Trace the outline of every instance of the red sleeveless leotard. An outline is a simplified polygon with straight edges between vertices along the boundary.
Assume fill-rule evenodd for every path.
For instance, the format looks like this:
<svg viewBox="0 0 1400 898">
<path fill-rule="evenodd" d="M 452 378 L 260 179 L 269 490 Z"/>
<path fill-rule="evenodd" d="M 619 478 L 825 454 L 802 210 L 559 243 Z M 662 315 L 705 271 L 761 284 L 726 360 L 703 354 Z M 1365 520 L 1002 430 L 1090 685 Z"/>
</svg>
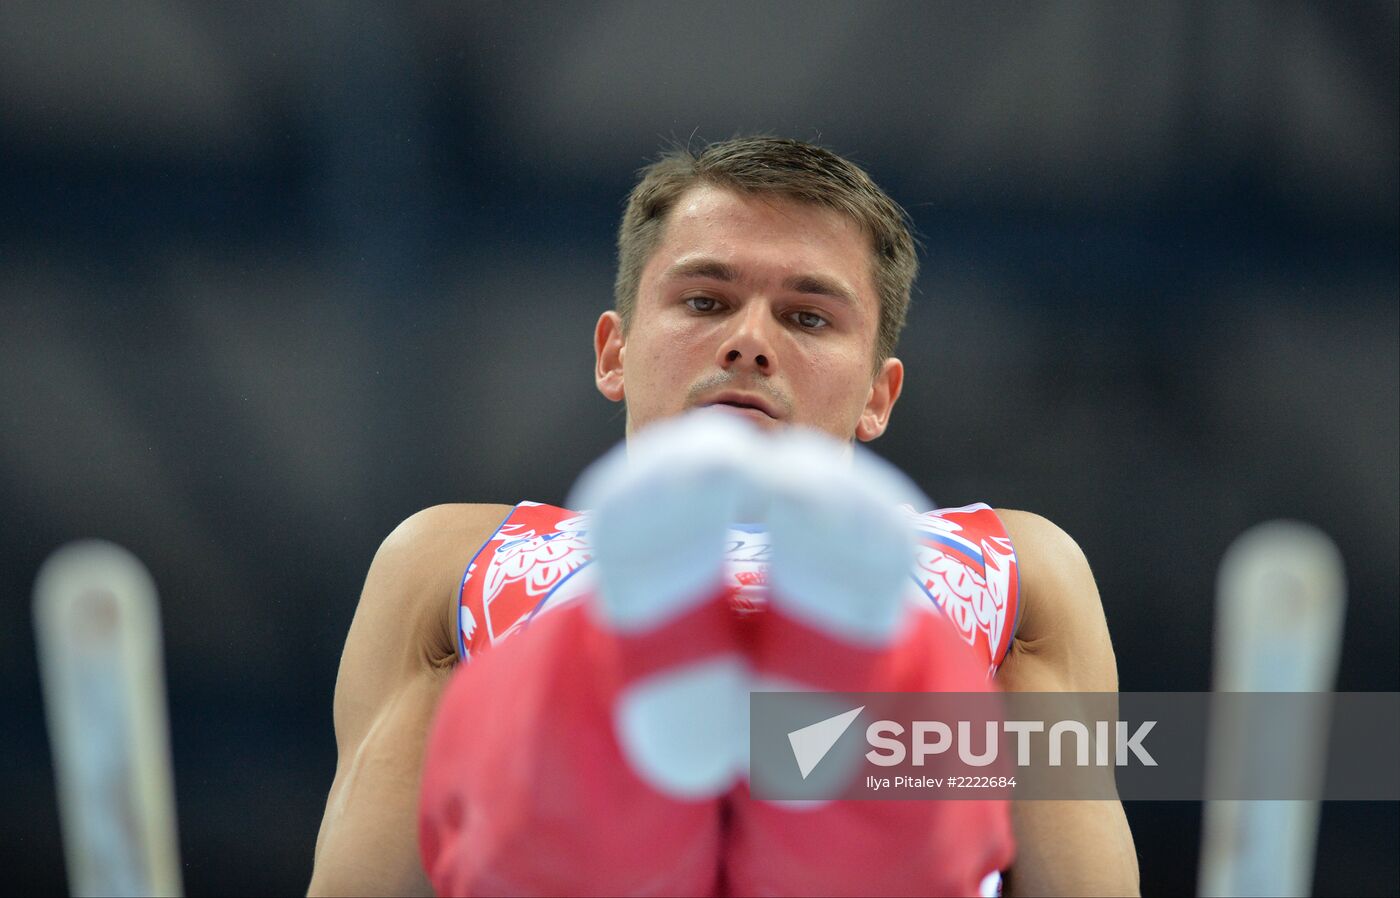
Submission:
<svg viewBox="0 0 1400 898">
<path fill-rule="evenodd" d="M 539 614 L 548 613 L 589 592 L 593 583 L 586 514 L 527 501 L 519 503 L 469 562 L 459 590 L 458 650 L 465 661 L 528 625 Z M 909 600 L 926 610 L 943 612 L 994 673 L 1009 650 L 1019 613 L 1016 553 L 1004 527 L 992 508 L 979 504 L 909 515 L 919 537 L 916 564 L 910 575 Z M 761 607 L 766 599 L 767 534 L 760 528 L 738 527 L 731 529 L 726 558 L 736 607 L 742 611 Z"/>
</svg>

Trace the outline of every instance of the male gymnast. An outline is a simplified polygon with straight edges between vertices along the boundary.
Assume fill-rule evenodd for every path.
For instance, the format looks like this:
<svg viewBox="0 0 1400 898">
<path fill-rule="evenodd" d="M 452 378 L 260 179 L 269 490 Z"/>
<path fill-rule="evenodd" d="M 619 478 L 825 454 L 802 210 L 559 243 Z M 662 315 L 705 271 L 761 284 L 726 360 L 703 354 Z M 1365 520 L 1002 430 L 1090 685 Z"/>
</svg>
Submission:
<svg viewBox="0 0 1400 898">
<path fill-rule="evenodd" d="M 1053 523 L 1030 513 L 977 506 L 927 511 L 907 479 L 858 447 L 886 430 L 905 378 L 895 351 L 918 265 L 905 213 L 855 164 L 811 144 L 776 138 L 739 138 L 666 155 L 642 171 L 619 228 L 615 309 L 602 313 L 594 332 L 597 389 L 626 408 L 628 444 L 585 474 L 565 510 L 545 505 L 439 505 L 410 516 L 387 537 L 374 558 L 343 652 L 333 707 L 339 758 L 316 848 L 310 894 L 975 894 L 1002 872 L 1005 894 L 1137 894 L 1137 856 L 1118 801 L 839 801 L 798 804 L 754 800 L 746 782 L 746 696 L 758 688 L 856 691 L 1117 691 L 1116 663 L 1095 582 L 1079 546 Z"/>
</svg>

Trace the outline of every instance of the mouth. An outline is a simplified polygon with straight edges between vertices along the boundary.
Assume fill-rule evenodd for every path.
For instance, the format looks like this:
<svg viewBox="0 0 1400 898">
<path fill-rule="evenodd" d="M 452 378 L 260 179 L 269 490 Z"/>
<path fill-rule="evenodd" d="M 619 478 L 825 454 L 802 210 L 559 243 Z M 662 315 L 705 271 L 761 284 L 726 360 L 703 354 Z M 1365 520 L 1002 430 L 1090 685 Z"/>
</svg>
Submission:
<svg viewBox="0 0 1400 898">
<path fill-rule="evenodd" d="M 726 392 L 706 400 L 702 405 L 706 407 L 728 409 L 746 413 L 751 417 L 778 420 L 778 415 L 771 405 L 760 397 L 750 394 L 746 394 Z"/>
</svg>

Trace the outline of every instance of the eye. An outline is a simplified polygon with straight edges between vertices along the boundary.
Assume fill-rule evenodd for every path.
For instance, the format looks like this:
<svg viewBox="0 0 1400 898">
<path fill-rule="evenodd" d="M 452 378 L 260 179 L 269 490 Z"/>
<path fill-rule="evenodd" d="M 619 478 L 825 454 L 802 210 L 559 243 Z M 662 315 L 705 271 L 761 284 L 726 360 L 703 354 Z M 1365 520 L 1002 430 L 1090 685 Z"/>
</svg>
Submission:
<svg viewBox="0 0 1400 898">
<path fill-rule="evenodd" d="M 802 328 L 811 330 L 820 329 L 829 326 L 829 321 L 819 314 L 809 311 L 798 311 L 792 314 L 792 320 Z"/>
<path fill-rule="evenodd" d="M 712 297 L 704 296 L 694 296 L 686 299 L 685 304 L 695 311 L 702 313 L 716 311 L 720 304 L 718 300 Z"/>
</svg>

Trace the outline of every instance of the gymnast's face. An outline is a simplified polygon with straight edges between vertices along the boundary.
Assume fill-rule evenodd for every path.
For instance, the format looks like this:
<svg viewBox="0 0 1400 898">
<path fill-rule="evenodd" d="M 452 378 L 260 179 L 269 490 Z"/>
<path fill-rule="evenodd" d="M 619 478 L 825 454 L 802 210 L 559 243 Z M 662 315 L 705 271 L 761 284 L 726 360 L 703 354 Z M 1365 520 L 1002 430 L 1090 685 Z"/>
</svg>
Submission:
<svg viewBox="0 0 1400 898">
<path fill-rule="evenodd" d="M 624 332 L 618 313 L 608 310 L 598 320 L 595 337 L 597 387 L 609 400 L 627 402 L 629 435 L 655 421 L 703 406 L 715 406 L 768 430 L 796 424 L 816 428 L 843 440 L 872 440 L 883 433 L 902 386 L 903 365 L 893 357 L 873 367 L 879 312 L 870 239 L 858 224 L 834 210 L 777 197 L 747 196 L 717 187 L 700 186 L 682 195 L 669 215 L 659 245 L 643 269 L 630 327 Z"/>
</svg>

